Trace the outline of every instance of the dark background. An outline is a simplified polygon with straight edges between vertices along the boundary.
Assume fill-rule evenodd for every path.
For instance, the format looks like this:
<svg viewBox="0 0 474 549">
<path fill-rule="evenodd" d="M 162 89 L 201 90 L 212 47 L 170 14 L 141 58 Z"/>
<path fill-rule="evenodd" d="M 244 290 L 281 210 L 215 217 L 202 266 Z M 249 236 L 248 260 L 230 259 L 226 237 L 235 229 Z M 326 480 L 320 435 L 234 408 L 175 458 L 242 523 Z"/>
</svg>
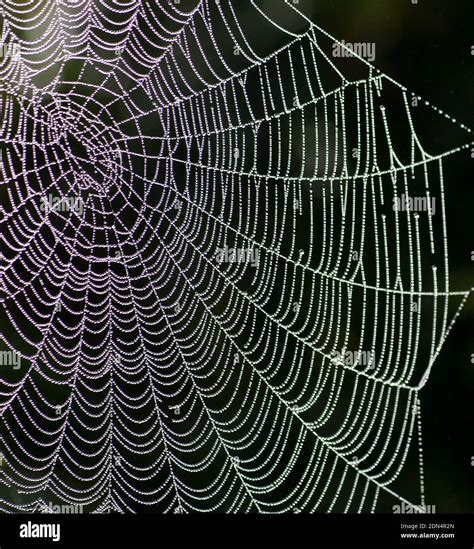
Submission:
<svg viewBox="0 0 474 549">
<path fill-rule="evenodd" d="M 350 42 L 376 42 L 375 67 L 470 128 L 474 128 L 474 56 L 470 53 L 474 43 L 473 29 L 474 3 L 468 0 L 419 0 L 417 4 L 412 4 L 411 0 L 335 0 L 325 1 L 301 0 L 297 6 L 313 21 L 336 38 Z M 471 458 L 474 454 L 474 364 L 470 361 L 474 349 L 474 297 L 472 293 L 446 341 L 433 369 L 428 383 L 420 393 L 424 444 L 426 504 L 435 504 L 437 512 L 474 512 L 474 468 L 471 464 Z M 457 175 L 448 179 L 446 186 L 448 234 L 451 282 L 453 290 L 466 290 L 474 285 L 473 265 L 470 252 L 474 249 L 473 234 L 473 221 L 474 187 L 471 155 L 455 155 L 451 170 Z M 425 134 L 434 129 L 427 125 Z"/>
</svg>

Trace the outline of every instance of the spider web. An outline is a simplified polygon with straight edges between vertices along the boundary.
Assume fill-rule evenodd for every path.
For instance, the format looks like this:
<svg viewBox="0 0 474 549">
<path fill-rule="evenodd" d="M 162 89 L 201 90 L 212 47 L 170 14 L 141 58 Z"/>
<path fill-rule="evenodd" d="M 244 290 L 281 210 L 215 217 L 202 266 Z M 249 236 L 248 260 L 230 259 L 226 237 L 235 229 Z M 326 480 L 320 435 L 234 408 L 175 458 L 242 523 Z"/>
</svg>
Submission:
<svg viewBox="0 0 474 549">
<path fill-rule="evenodd" d="M 2 368 L 0 390 L 2 470 L 0 508 L 5 512 L 36 512 L 51 504 L 82 505 L 86 512 L 135 512 L 148 509 L 164 512 L 273 512 L 312 511 L 374 512 L 398 501 L 425 504 L 420 392 L 469 291 L 453 291 L 450 286 L 444 172 L 445 160 L 471 146 L 471 131 L 359 58 L 335 59 L 330 53 L 336 41 L 290 3 L 234 2 L 107 1 L 71 0 L 30 4 L 4 2 L 3 44 L 19 44 L 21 54 L 1 59 L 2 229 L 6 244 L 2 265 L 2 348 L 21 357 L 21 368 Z M 453 146 L 431 153 L 416 129 L 420 111 L 459 133 Z M 436 199 L 436 214 L 393 211 L 391 202 L 402 193 Z M 371 352 L 376 362 L 366 365 L 335 358 L 340 351 Z M 246 250 L 256 261 L 217 261 L 223 249 Z M 43 204 L 48 197 L 79 198 L 80 209 Z M 253 44 L 256 33 L 273 38 L 274 51 L 262 52 Z M 419 480 L 414 487 L 400 481 L 408 470 Z M 290 31 L 292 16 L 305 31 Z"/>
</svg>

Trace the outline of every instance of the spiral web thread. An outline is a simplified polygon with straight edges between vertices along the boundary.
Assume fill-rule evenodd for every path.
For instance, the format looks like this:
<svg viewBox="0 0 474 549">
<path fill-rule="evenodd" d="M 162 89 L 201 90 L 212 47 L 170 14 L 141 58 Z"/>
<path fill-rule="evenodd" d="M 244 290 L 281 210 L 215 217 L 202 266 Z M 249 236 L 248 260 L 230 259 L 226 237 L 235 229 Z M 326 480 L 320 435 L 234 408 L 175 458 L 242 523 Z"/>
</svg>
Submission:
<svg viewBox="0 0 474 549">
<path fill-rule="evenodd" d="M 193 6 L 167 1 L 45 1 L 31 3 L 3 2 L 3 44 L 18 44 L 20 53 L 1 59 L 2 233 L 6 243 L 2 264 L 2 348 L 21 356 L 21 368 L 2 367 L 0 390 L 2 468 L 0 510 L 35 512 L 50 504 L 81 505 L 86 512 L 136 512 L 149 509 L 165 512 L 272 512 L 311 511 L 373 512 L 395 502 L 425 503 L 420 392 L 469 291 L 452 291 L 449 283 L 447 223 L 444 206 L 444 162 L 470 146 L 472 132 L 359 58 L 336 59 L 330 55 L 335 39 L 304 17 L 290 1 L 280 5 L 305 24 L 304 33 L 292 32 L 260 2 L 202 1 Z M 463 134 L 460 145 L 435 154 L 425 150 L 415 122 L 419 108 Z M 437 214 L 392 211 L 392 200 L 402 193 L 436 198 Z M 257 262 L 216 261 L 216 252 L 225 248 L 250 250 Z M 333 357 L 341 350 L 373 352 L 375 364 L 348 363 Z M 42 206 L 47 196 L 79 197 L 82 211 Z M 410 493 L 399 493 L 397 482 L 413 461 L 419 483 Z M 256 31 L 284 45 L 262 55 L 251 43 Z M 403 121 L 403 137 L 393 129 L 395 117 Z M 361 77 L 346 77 L 349 64 Z"/>
</svg>

